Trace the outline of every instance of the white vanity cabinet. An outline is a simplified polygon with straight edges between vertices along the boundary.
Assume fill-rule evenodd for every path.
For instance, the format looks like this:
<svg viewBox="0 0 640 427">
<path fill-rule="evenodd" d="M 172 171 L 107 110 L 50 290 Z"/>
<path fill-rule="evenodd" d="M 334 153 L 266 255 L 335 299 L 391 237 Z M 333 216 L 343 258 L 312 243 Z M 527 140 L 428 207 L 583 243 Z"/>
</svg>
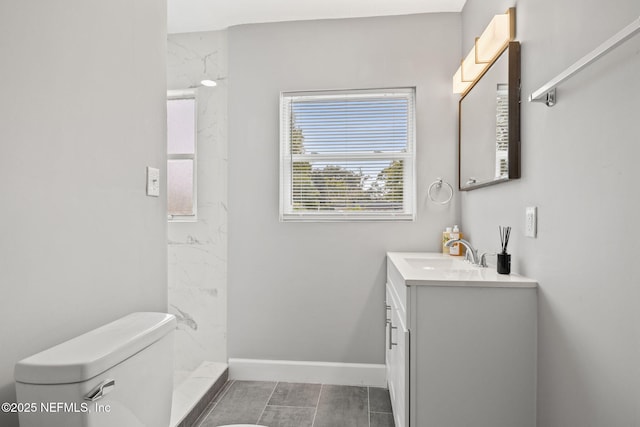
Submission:
<svg viewBox="0 0 640 427">
<path fill-rule="evenodd" d="M 421 254 L 432 256 L 436 263 L 405 262 L 416 258 L 419 254 L 401 253 L 388 253 L 386 303 L 387 307 L 386 352 L 387 379 L 396 427 L 535 427 L 536 377 L 536 286 L 536 282 L 516 275 L 501 277 L 493 271 L 468 268 L 456 265 L 442 267 L 446 260 L 439 254 Z"/>
</svg>

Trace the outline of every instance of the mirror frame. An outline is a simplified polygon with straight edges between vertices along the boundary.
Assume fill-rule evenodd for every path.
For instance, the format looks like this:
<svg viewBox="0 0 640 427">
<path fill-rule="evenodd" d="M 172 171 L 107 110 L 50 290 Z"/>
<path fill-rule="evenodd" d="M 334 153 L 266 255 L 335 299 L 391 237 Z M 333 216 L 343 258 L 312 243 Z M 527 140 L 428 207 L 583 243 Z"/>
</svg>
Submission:
<svg viewBox="0 0 640 427">
<path fill-rule="evenodd" d="M 465 191 L 472 190 L 520 178 L 521 169 L 520 110 L 520 84 L 521 76 L 520 53 L 520 43 L 516 41 L 511 41 L 505 47 L 492 61 L 491 63 L 478 78 L 465 92 L 460 99 L 458 109 L 458 187 L 460 191 Z M 461 138 L 462 130 L 462 103 L 465 98 L 481 80 L 484 75 L 489 71 L 494 64 L 506 51 L 508 55 L 508 90 L 509 112 L 508 127 L 509 125 L 508 148 L 508 173 L 507 177 L 463 186 L 461 165 L 462 151 L 462 142 Z"/>
</svg>

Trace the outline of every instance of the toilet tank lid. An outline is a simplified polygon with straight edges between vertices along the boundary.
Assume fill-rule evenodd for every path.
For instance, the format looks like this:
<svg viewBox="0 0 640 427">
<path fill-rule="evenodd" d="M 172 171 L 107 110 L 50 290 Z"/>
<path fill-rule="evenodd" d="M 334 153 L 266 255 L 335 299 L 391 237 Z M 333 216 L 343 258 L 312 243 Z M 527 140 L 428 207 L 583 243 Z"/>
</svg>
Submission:
<svg viewBox="0 0 640 427">
<path fill-rule="evenodd" d="M 126 316 L 17 362 L 14 373 L 16 382 L 35 384 L 56 384 L 75 383 L 85 381 L 98 375 L 142 350 L 160 339 L 175 328 L 176 324 L 175 316 L 166 313 L 138 312 Z"/>
</svg>

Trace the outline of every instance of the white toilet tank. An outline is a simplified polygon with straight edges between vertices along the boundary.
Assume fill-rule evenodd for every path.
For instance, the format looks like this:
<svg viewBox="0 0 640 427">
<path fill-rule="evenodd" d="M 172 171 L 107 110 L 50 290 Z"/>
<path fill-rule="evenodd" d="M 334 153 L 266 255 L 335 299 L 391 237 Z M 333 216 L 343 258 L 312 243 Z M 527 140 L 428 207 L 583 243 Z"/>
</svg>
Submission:
<svg viewBox="0 0 640 427">
<path fill-rule="evenodd" d="M 139 312 L 129 315 L 18 362 L 15 367 L 15 375 L 20 427 L 167 427 L 170 421 L 173 381 L 173 333 L 176 323 L 175 316 L 164 313 Z"/>
</svg>

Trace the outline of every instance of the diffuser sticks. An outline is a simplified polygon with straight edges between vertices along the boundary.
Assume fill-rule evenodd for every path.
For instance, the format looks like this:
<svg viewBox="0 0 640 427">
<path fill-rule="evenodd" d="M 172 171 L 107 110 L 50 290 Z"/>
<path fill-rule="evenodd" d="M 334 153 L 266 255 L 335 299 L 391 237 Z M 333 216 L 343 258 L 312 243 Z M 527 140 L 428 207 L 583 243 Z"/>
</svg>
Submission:
<svg viewBox="0 0 640 427">
<path fill-rule="evenodd" d="M 501 242 L 501 253 L 507 254 L 507 246 L 508 244 L 511 231 L 511 227 L 509 226 L 504 226 L 506 227 L 499 226 L 499 231 Z"/>
<path fill-rule="evenodd" d="M 501 252 L 497 254 L 497 272 L 500 274 L 510 274 L 511 260 L 511 255 L 507 253 L 507 248 L 509 241 L 511 230 L 511 226 L 499 226 L 499 231 L 501 243 Z"/>
</svg>

